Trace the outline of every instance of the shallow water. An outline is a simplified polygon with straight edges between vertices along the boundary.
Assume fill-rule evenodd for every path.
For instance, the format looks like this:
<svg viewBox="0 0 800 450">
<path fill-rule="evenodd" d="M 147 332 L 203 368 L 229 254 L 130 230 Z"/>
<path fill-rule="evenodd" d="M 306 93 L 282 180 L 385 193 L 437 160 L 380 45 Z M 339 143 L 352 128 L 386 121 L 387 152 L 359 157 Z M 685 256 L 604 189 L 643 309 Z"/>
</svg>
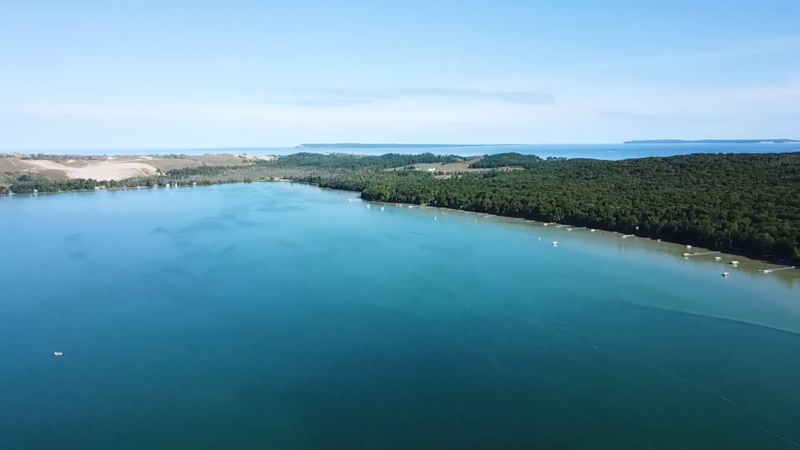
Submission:
<svg viewBox="0 0 800 450">
<path fill-rule="evenodd" d="M 681 260 L 672 254 L 625 247 L 581 233 L 501 222 L 470 214 L 367 204 L 349 194 L 282 182 L 171 190 L 123 191 L 0 199 L 0 449 L 280 448 L 405 449 L 411 448 L 790 449 L 800 443 L 800 287 L 734 271 L 724 280 L 717 265 Z"/>
</svg>

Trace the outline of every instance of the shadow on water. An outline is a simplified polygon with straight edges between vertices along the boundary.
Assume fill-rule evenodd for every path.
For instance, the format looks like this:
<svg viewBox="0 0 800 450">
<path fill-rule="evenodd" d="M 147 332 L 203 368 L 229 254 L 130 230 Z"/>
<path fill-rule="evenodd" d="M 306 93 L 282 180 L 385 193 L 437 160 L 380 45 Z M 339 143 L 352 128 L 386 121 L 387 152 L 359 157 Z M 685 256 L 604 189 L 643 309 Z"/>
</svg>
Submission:
<svg viewBox="0 0 800 450">
<path fill-rule="evenodd" d="M 83 251 L 74 251 L 72 252 L 71 252 L 67 255 L 70 259 L 78 261 L 86 261 L 88 258 L 87 254 Z"/>
<path fill-rule="evenodd" d="M 82 239 L 82 234 L 80 233 L 75 233 L 69 235 L 64 238 L 64 242 L 69 243 L 76 243 L 81 241 Z"/>
<path fill-rule="evenodd" d="M 171 233 L 169 230 L 163 227 L 154 227 L 149 233 L 149 234 L 156 235 L 170 235 Z"/>
</svg>

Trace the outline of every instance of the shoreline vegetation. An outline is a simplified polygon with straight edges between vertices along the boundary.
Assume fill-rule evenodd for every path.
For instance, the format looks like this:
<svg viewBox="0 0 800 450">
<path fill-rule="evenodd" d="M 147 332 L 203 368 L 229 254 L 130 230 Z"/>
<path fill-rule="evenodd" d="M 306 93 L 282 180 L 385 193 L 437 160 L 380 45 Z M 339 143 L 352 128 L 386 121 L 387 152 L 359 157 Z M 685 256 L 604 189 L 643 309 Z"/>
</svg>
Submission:
<svg viewBox="0 0 800 450">
<path fill-rule="evenodd" d="M 177 187 L 260 181 L 293 181 L 360 193 L 362 200 L 431 206 L 534 221 L 590 228 L 702 248 L 782 265 L 800 266 L 800 156 L 799 152 L 766 154 L 703 154 L 610 161 L 583 159 L 548 158 L 510 153 L 471 158 L 427 153 L 418 155 L 394 154 L 367 156 L 334 153 L 330 154 L 300 153 L 238 166 L 201 166 L 170 170 L 155 176 L 106 181 L 78 179 L 50 180 L 21 175 L 4 187 L 0 185 L 0 193 L 15 194 L 86 191 L 120 188 Z"/>
</svg>

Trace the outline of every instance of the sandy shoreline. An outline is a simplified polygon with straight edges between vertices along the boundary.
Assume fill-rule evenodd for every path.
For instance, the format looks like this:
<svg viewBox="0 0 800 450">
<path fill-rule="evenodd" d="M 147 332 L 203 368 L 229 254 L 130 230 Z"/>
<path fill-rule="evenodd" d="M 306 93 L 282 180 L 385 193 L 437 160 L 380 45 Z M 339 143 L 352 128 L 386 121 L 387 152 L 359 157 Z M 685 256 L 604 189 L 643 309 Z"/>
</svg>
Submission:
<svg viewBox="0 0 800 450">
<path fill-rule="evenodd" d="M 168 172 L 170 170 L 206 166 L 243 166 L 262 160 L 270 160 L 274 157 L 250 155 L 246 154 L 209 154 L 201 156 L 154 156 L 138 155 L 66 157 L 53 160 L 26 158 L 21 155 L 0 154 L 0 173 L 24 174 L 56 180 L 79 179 L 93 179 L 99 181 L 118 181 L 133 177 L 148 177 Z"/>
<path fill-rule="evenodd" d="M 688 260 L 682 256 L 686 253 L 694 254 L 688 258 L 690 262 L 717 266 L 720 273 L 727 272 L 734 274 L 738 272 L 743 272 L 753 275 L 775 278 L 792 285 L 800 282 L 800 269 L 759 260 L 750 259 L 744 256 L 726 253 L 698 247 L 689 248 L 685 245 L 659 240 L 629 235 L 624 238 L 622 233 L 608 231 L 597 229 L 593 232 L 586 228 L 564 224 L 548 223 L 547 228 L 551 231 L 556 231 L 563 234 L 565 239 L 574 236 L 584 239 L 591 239 L 608 244 L 614 244 L 623 249 L 640 249 L 674 256 L 676 262 L 683 262 Z M 438 213 L 443 211 L 455 215 L 464 216 L 481 221 L 491 221 L 513 225 L 545 228 L 545 223 L 526 219 L 501 216 L 469 211 L 401 203 L 402 207 L 413 206 L 410 210 L 419 212 L 434 211 Z M 365 202 L 387 206 L 394 206 L 398 203 L 378 202 L 370 202 L 365 200 Z M 731 261 L 739 261 L 737 266 L 730 264 Z M 763 270 L 776 270 L 770 273 L 764 273 Z M 720 262 L 714 259 L 719 256 Z"/>
</svg>

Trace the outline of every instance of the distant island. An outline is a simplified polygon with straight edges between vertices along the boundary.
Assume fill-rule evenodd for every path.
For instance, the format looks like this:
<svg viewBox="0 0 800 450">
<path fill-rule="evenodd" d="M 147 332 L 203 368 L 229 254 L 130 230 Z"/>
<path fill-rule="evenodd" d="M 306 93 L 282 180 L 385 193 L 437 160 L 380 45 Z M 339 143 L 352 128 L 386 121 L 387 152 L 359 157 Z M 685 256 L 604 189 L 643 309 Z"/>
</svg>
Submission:
<svg viewBox="0 0 800 450">
<path fill-rule="evenodd" d="M 794 143 L 800 143 L 800 141 L 791 139 L 747 139 L 725 140 L 713 140 L 709 139 L 703 140 L 690 140 L 668 139 L 663 139 L 659 140 L 635 140 L 622 142 L 625 144 L 754 144 L 769 143 L 773 144 Z"/>
<path fill-rule="evenodd" d="M 375 143 L 371 144 L 363 143 L 308 143 L 300 144 L 294 148 L 321 149 L 321 148 L 344 149 L 375 149 L 398 148 L 442 148 L 465 147 L 507 146 L 516 144 L 412 144 L 390 143 Z"/>
</svg>

